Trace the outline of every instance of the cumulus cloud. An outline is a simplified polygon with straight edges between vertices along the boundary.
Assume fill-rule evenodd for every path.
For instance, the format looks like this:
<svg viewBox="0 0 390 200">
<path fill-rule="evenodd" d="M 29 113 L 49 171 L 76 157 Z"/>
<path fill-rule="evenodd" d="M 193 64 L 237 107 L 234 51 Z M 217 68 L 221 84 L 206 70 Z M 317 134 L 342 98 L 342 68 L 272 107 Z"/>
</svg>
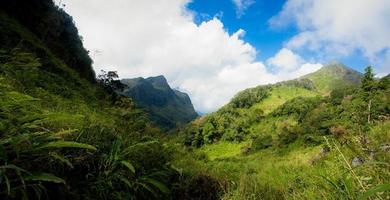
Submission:
<svg viewBox="0 0 390 200">
<path fill-rule="evenodd" d="M 216 17 L 197 25 L 194 21 L 194 14 L 185 8 L 189 0 L 145 0 L 141 1 L 131 0 L 108 1 L 104 0 L 63 0 L 66 4 L 65 8 L 73 17 L 84 40 L 84 45 L 91 51 L 91 55 L 95 62 L 94 69 L 116 70 L 121 77 L 132 78 L 130 77 L 165 75 L 171 86 L 189 93 L 196 109 L 202 112 L 210 112 L 227 103 L 231 97 L 239 91 L 246 88 L 290 78 L 295 78 L 296 74 L 284 72 L 284 68 L 288 68 L 288 63 L 276 57 L 270 64 L 277 66 L 285 74 L 279 77 L 278 70 L 270 72 L 263 62 L 256 61 L 256 49 L 242 39 L 246 31 L 240 29 L 231 35 L 226 31 L 222 22 Z M 304 60 L 300 58 L 288 72 L 301 69 L 299 65 L 304 65 Z M 282 67 L 277 64 L 282 63 Z"/>
<path fill-rule="evenodd" d="M 323 66 L 321 63 L 311 63 L 306 61 L 298 55 L 293 52 L 289 49 L 285 48 L 282 48 L 276 55 L 272 57 L 267 60 L 267 64 L 272 67 L 272 68 L 276 73 L 277 74 L 279 79 L 284 80 L 288 79 L 292 77 L 299 77 L 306 74 L 313 72 L 319 69 Z"/>
<path fill-rule="evenodd" d="M 253 0 L 232 0 L 232 1 L 234 4 L 236 8 L 236 14 L 238 18 L 242 17 L 245 13 L 246 10 L 254 3 L 256 2 Z"/>
<path fill-rule="evenodd" d="M 303 49 L 313 51 L 321 56 L 335 58 L 348 56 L 356 52 L 360 52 L 369 59 L 371 63 L 378 65 L 377 70 L 390 73 L 390 63 L 384 59 L 390 50 L 390 1 L 384 0 L 288 0 L 285 4 L 281 12 L 270 20 L 271 27 L 276 28 L 280 28 L 292 25 L 298 27 L 299 33 L 286 43 L 286 47 L 293 49 Z"/>
</svg>

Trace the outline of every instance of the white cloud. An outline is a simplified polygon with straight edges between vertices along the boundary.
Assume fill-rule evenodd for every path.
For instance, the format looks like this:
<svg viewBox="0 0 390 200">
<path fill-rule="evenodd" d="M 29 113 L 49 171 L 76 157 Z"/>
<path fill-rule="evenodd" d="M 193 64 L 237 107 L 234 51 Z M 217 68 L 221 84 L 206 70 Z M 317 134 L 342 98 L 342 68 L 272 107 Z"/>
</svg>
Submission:
<svg viewBox="0 0 390 200">
<path fill-rule="evenodd" d="M 131 77 L 164 75 L 173 87 L 188 92 L 197 110 L 204 112 L 214 111 L 219 107 L 227 103 L 231 97 L 239 91 L 246 88 L 296 77 L 298 73 L 290 73 L 295 70 L 302 70 L 313 66 L 303 68 L 297 65 L 304 65 L 303 59 L 299 58 L 298 63 L 293 63 L 294 67 L 280 76 L 278 71 L 288 67 L 288 62 L 276 61 L 280 59 L 275 57 L 274 62 L 284 64 L 278 70 L 270 72 L 264 64 L 256 60 L 256 49 L 241 38 L 246 32 L 241 29 L 232 34 L 228 33 L 219 19 L 215 17 L 198 25 L 194 23 L 194 14 L 184 8 L 189 0 L 145 0 L 141 1 L 131 0 L 108 1 L 104 0 L 63 0 L 66 4 L 66 9 L 73 17 L 84 40 L 84 45 L 91 51 L 91 55 L 95 62 L 94 69 L 117 70 L 121 77 L 131 78 Z M 96 49 L 102 53 L 94 53 Z"/>
<path fill-rule="evenodd" d="M 254 3 L 256 2 L 253 0 L 232 0 L 232 1 L 234 4 L 236 8 L 236 14 L 238 18 L 242 17 L 245 13 L 246 10 Z"/>
<path fill-rule="evenodd" d="M 282 48 L 276 55 L 272 57 L 267 60 L 267 64 L 272 67 L 272 68 L 276 73 L 277 74 L 279 79 L 284 80 L 289 79 L 293 77 L 299 77 L 306 74 L 313 72 L 319 69 L 323 66 L 321 63 L 310 63 L 306 61 L 298 55 L 286 48 Z"/>
<path fill-rule="evenodd" d="M 275 28 L 279 28 L 291 25 L 295 25 L 298 29 L 299 33 L 287 42 L 286 47 L 297 50 L 301 49 L 313 51 L 321 56 L 334 58 L 347 56 L 357 51 L 362 52 L 373 64 L 378 65 L 377 70 L 390 73 L 390 63 L 384 59 L 383 52 L 390 50 L 390 1 L 386 0 L 288 0 L 285 4 L 281 12 L 270 20 L 271 27 Z"/>
</svg>

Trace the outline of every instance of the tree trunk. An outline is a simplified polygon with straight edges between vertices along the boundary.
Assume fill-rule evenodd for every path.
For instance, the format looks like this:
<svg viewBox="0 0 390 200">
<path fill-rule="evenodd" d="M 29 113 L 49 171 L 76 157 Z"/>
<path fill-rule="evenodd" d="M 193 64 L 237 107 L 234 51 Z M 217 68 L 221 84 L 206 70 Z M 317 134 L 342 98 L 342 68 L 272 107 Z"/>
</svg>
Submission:
<svg viewBox="0 0 390 200">
<path fill-rule="evenodd" d="M 370 99 L 368 103 L 368 119 L 367 117 L 368 123 L 370 123 L 371 117 L 371 108 L 372 100 Z"/>
</svg>

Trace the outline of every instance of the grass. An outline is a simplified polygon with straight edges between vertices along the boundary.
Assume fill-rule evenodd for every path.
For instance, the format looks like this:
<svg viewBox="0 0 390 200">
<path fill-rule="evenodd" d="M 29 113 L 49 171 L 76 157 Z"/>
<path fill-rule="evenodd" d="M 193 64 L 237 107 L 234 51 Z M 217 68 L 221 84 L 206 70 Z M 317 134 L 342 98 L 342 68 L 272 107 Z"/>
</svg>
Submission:
<svg viewBox="0 0 390 200">
<path fill-rule="evenodd" d="M 240 155 L 241 153 L 242 148 L 249 145 L 249 142 L 234 143 L 228 142 L 220 142 L 208 145 L 207 145 L 201 148 L 200 151 L 206 154 L 208 159 L 212 161 L 218 159 L 218 160 L 223 159 L 234 157 Z"/>
<path fill-rule="evenodd" d="M 194 172 L 209 173 L 221 180 L 227 180 L 228 186 L 225 194 L 222 199 L 228 200 L 249 199 L 355 199 L 363 195 L 364 192 L 346 167 L 345 162 L 340 158 L 340 153 L 334 148 L 324 157 L 317 162 L 313 163 L 312 160 L 318 155 L 321 150 L 322 146 L 317 146 L 305 147 L 300 142 L 296 142 L 285 148 L 271 148 L 255 152 L 245 155 L 240 153 L 240 148 L 247 145 L 247 141 L 241 144 L 225 142 L 220 142 L 196 150 L 196 153 L 187 154 L 179 159 L 175 159 L 174 164 L 177 168 L 188 170 L 190 165 L 192 167 L 189 171 Z M 384 180 L 388 180 L 389 173 L 383 171 L 383 168 L 372 166 L 363 166 L 353 170 L 368 189 L 374 185 L 385 184 Z M 351 160 L 356 154 L 344 145 L 341 150 L 348 160 Z M 208 159 L 200 160 L 192 155 L 204 153 L 210 158 Z M 374 178 L 375 174 L 383 174 L 381 178 Z M 380 180 L 379 183 L 373 183 L 373 179 Z"/>
<path fill-rule="evenodd" d="M 315 182 L 319 178 L 312 178 L 317 176 L 323 168 L 316 168 L 311 165 L 310 160 L 321 150 L 319 146 L 315 147 L 303 148 L 298 145 L 293 145 L 283 151 L 279 151 L 275 149 L 269 149 L 263 150 L 246 155 L 241 154 L 240 149 L 244 146 L 248 146 L 247 142 L 238 144 L 234 143 L 222 142 L 217 144 L 209 145 L 198 150 L 208 155 L 209 159 L 204 161 L 196 160 L 191 161 L 196 163 L 197 168 L 204 168 L 208 172 L 222 179 L 228 180 L 229 184 L 228 190 L 223 199 L 267 199 L 267 195 L 284 195 L 278 197 L 281 198 L 292 196 L 299 196 L 305 193 L 313 193 L 318 199 L 321 195 L 314 192 L 314 188 L 301 188 L 293 194 L 289 194 L 290 187 L 296 189 L 294 184 L 308 184 L 305 182 Z M 186 165 L 177 167 L 187 168 L 187 163 L 194 158 L 187 157 L 183 160 L 187 160 Z"/>
<path fill-rule="evenodd" d="M 287 117 L 283 116 L 281 117 L 268 117 L 258 123 L 253 124 L 250 128 L 252 135 L 272 135 L 273 137 L 282 130 L 282 129 L 286 124 L 290 125 L 294 125 L 298 122 L 292 117 Z"/>
</svg>

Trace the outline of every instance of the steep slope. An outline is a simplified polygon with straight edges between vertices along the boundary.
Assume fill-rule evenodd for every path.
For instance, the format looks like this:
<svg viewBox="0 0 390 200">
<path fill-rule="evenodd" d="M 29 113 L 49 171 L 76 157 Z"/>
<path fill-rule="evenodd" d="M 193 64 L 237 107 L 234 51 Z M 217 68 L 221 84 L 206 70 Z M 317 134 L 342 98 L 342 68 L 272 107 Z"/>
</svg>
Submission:
<svg viewBox="0 0 390 200">
<path fill-rule="evenodd" d="M 81 38 L 78 34 L 78 30 L 74 24 L 72 17 L 70 16 L 64 11 L 56 6 L 52 0 L 38 0 L 30 1 L 27 3 L 23 0 L 2 0 L 0 3 L 0 15 L 7 15 L 16 20 L 25 29 L 34 35 L 33 42 L 31 37 L 26 37 L 27 35 L 20 31 L 17 27 L 11 28 L 12 22 L 2 20 L 0 26 L 0 31 L 2 31 L 2 36 L 0 44 L 2 48 L 14 48 L 21 43 L 30 43 L 29 48 L 33 48 L 39 55 L 42 45 L 30 44 L 38 40 L 45 44 L 44 46 L 49 49 L 51 53 L 61 60 L 70 68 L 74 70 L 83 78 L 91 82 L 95 82 L 95 74 L 91 66 L 92 61 L 88 54 L 88 52 L 83 46 Z"/>
<path fill-rule="evenodd" d="M 362 76 L 362 74 L 346 66 L 341 63 L 335 61 L 323 67 L 319 70 L 301 77 L 301 79 L 308 79 L 312 81 L 319 92 L 323 94 L 329 94 L 329 92 L 337 87 L 346 86 L 356 86 L 360 84 Z"/>
<path fill-rule="evenodd" d="M 187 94 L 173 89 L 169 86 L 164 76 L 155 76 L 157 77 L 127 79 L 120 80 L 120 81 L 128 87 L 120 93 L 132 98 L 138 105 L 139 105 L 148 111 L 152 120 L 163 127 L 171 128 L 176 127 L 176 125 L 187 123 L 197 117 L 197 113 L 196 113 L 189 97 Z"/>
<path fill-rule="evenodd" d="M 162 132 L 151 124 L 143 111 L 137 108 L 129 98 L 115 95 L 96 82 L 92 67 L 78 58 L 85 56 L 89 60 L 88 54 L 81 49 L 81 54 L 77 49 L 82 47 L 77 31 L 66 32 L 68 29 L 77 30 L 69 19 L 65 24 L 61 17 L 64 12 L 56 7 L 51 1 L 42 0 L 26 1 L 0 1 L 0 199 L 167 199 L 171 199 L 169 192 L 175 184 L 172 178 L 176 177 L 175 171 L 168 165 L 169 159 L 167 150 L 158 139 Z M 35 28 L 31 27 L 38 24 L 44 25 L 43 29 Z M 36 18 L 35 16 L 48 16 L 52 16 L 47 19 Z M 46 10 L 39 9 L 44 3 Z M 46 32 L 55 31 L 55 35 Z"/>
</svg>

